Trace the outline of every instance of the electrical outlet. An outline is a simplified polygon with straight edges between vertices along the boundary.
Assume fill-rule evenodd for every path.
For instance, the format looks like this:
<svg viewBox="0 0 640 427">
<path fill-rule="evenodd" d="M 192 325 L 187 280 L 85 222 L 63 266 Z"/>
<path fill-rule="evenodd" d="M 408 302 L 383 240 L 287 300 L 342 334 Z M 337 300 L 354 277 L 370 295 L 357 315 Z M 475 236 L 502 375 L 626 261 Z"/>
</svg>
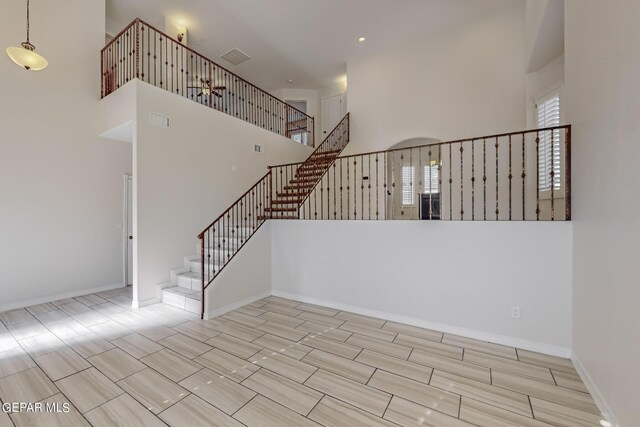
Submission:
<svg viewBox="0 0 640 427">
<path fill-rule="evenodd" d="M 519 319 L 521 316 L 520 307 L 518 306 L 512 306 L 511 309 L 511 317 L 517 319 Z"/>
</svg>

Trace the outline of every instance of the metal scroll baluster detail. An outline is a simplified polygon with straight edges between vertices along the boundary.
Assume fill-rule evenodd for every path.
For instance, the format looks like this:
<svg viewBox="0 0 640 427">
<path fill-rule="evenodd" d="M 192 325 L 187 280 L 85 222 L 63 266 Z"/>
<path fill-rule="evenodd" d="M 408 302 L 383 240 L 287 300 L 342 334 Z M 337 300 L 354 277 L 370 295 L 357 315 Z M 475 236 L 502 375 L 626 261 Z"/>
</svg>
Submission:
<svg viewBox="0 0 640 427">
<path fill-rule="evenodd" d="M 448 165 L 449 173 L 449 219 L 453 221 L 453 214 L 452 216 L 453 208 L 453 186 L 452 171 L 453 167 L 452 158 L 452 148 L 451 144 L 448 148 L 449 154 L 449 167 Z"/>
<path fill-rule="evenodd" d="M 459 149 L 460 153 L 460 196 L 461 194 L 460 201 L 460 219 L 463 220 L 464 218 L 464 155 L 464 148 L 461 141 Z"/>
<path fill-rule="evenodd" d="M 429 181 L 429 220 L 433 219 L 433 204 L 432 197 L 433 193 L 432 182 L 432 171 L 433 167 L 432 162 L 432 149 L 429 145 L 428 158 Z"/>
<path fill-rule="evenodd" d="M 499 163 L 499 141 L 496 136 L 495 149 L 495 164 L 496 168 L 495 171 L 495 179 L 496 177 L 495 187 L 496 191 L 495 196 L 495 202 L 496 206 L 495 208 L 496 220 L 499 220 Z"/>
<path fill-rule="evenodd" d="M 471 148 L 472 152 L 471 157 L 471 165 L 472 163 L 471 172 L 471 176 L 472 174 L 471 181 L 471 218 L 473 222 L 475 219 L 475 163 L 475 145 L 473 139 L 471 142 Z"/>
<path fill-rule="evenodd" d="M 487 182 L 486 165 L 487 167 L 486 160 L 486 137 L 483 140 L 483 220 L 486 221 L 487 219 L 487 215 L 486 211 L 487 205 Z"/>
<path fill-rule="evenodd" d="M 513 136 L 509 135 L 508 144 L 508 149 L 509 157 L 508 155 L 509 167 L 508 183 L 509 199 L 509 217 L 508 217 L 511 222 L 512 218 L 512 181 L 513 177 L 512 162 L 512 137 Z"/>
<path fill-rule="evenodd" d="M 525 135 L 523 132 L 522 137 L 522 172 L 521 176 L 522 180 L 522 220 L 525 221 L 526 219 L 526 163 L 526 159 L 525 154 L 526 150 L 525 145 Z"/>
<path fill-rule="evenodd" d="M 551 144 L 550 173 L 549 171 L 550 178 L 551 208 L 551 221 L 555 221 L 555 199 L 554 195 L 555 191 L 555 152 L 556 150 L 554 142 L 554 137 L 555 131 L 551 129 L 550 134 L 551 139 L 550 146 Z"/>
<path fill-rule="evenodd" d="M 540 219 L 540 192 L 539 188 L 540 184 L 539 176 L 540 164 L 539 160 L 540 144 L 539 132 L 536 132 L 536 137 L 535 141 L 536 147 L 536 212 L 535 210 L 536 216 L 536 220 L 539 221 Z"/>
</svg>

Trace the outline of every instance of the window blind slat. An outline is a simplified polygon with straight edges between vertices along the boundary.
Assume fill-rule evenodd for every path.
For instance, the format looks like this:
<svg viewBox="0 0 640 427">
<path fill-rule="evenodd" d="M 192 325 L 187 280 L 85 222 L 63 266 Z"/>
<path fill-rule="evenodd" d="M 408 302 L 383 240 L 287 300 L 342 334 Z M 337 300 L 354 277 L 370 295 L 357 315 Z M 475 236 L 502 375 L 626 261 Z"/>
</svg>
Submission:
<svg viewBox="0 0 640 427">
<path fill-rule="evenodd" d="M 549 191 L 552 187 L 557 190 L 560 189 L 561 177 L 560 141 L 560 130 L 553 130 L 539 133 L 538 160 L 538 179 L 540 191 Z M 560 97 L 558 93 L 555 93 L 537 103 L 537 114 L 538 128 L 544 128 L 558 126 L 560 125 Z M 551 170 L 554 174 L 552 183 Z"/>
</svg>

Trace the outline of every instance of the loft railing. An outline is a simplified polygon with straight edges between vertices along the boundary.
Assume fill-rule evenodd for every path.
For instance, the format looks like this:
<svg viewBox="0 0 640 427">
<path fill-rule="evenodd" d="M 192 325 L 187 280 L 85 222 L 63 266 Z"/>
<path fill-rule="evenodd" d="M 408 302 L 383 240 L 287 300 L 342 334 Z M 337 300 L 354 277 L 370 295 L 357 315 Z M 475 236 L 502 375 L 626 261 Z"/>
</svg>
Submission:
<svg viewBox="0 0 640 427">
<path fill-rule="evenodd" d="M 290 177 L 284 175 L 284 170 L 294 170 L 288 167 L 281 168 L 270 168 L 266 174 L 198 235 L 200 242 L 200 270 L 202 286 L 202 318 L 205 310 L 205 290 L 261 226 L 269 219 L 281 217 L 276 199 L 285 186 L 283 179 Z M 349 117 L 348 113 L 335 128 L 304 162 L 296 170 L 303 171 L 307 168 L 320 178 L 325 171 L 318 168 L 328 168 L 330 164 L 344 148 L 349 140 Z M 308 185 L 308 190 L 302 198 L 308 197 L 316 182 Z M 296 203 L 296 210 L 302 201 Z"/>
<path fill-rule="evenodd" d="M 571 126 L 560 126 L 551 128 L 529 130 L 454 141 L 338 157 L 314 184 L 314 188 L 291 216 L 301 219 L 334 220 L 415 220 L 487 221 L 571 220 Z M 303 164 L 272 166 L 272 170 L 284 171 L 284 181 L 297 180 Z"/>
<path fill-rule="evenodd" d="M 314 118 L 259 88 L 140 19 L 136 19 L 119 33 L 101 50 L 101 98 L 105 97 L 134 78 L 141 80 L 204 105 L 306 145 L 314 146 Z"/>
</svg>

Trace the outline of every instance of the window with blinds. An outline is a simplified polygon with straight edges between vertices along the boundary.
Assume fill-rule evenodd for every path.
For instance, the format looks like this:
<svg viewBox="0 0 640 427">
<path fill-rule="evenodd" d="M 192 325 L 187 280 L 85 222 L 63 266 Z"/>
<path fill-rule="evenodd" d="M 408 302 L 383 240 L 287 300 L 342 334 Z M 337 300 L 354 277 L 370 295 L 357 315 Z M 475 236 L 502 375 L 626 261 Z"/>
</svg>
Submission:
<svg viewBox="0 0 640 427">
<path fill-rule="evenodd" d="M 551 189 L 558 190 L 561 188 L 561 164 L 560 151 L 561 147 L 560 134 L 560 130 L 554 130 L 539 133 L 538 170 L 538 187 L 540 191 L 550 191 Z M 537 124 L 538 128 L 546 128 L 560 125 L 560 95 L 556 92 L 538 101 L 536 105 L 537 115 Z"/>
<path fill-rule="evenodd" d="M 402 205 L 414 205 L 414 194 L 413 187 L 415 168 L 414 166 L 402 166 Z"/>
<path fill-rule="evenodd" d="M 432 165 L 428 165 L 424 166 L 424 183 L 423 194 L 437 194 L 440 192 L 439 185 L 439 167 L 434 161 Z"/>
</svg>

